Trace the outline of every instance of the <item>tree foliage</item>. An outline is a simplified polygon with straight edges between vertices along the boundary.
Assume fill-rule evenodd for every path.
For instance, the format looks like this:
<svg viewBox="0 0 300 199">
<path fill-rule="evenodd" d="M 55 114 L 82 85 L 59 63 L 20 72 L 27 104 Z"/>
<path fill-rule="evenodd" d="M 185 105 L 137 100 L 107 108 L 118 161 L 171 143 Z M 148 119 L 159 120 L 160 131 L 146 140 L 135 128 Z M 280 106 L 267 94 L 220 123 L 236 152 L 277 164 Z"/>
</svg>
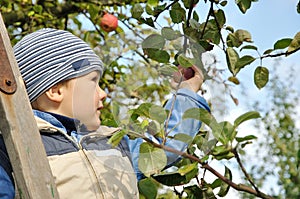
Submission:
<svg viewBox="0 0 300 199">
<path fill-rule="evenodd" d="M 159 197 L 157 190 L 160 184 L 169 186 L 184 185 L 183 191 L 172 193 L 179 197 L 196 198 L 211 198 L 222 197 L 227 194 L 230 187 L 263 198 L 272 198 L 266 194 L 261 192 L 244 167 L 240 157 L 239 150 L 252 142 L 256 137 L 252 135 L 237 137 L 238 126 L 248 120 L 260 118 L 260 114 L 254 110 L 243 114 L 236 119 L 233 124 L 227 121 L 217 121 L 213 115 L 201 109 L 190 109 L 184 115 L 184 119 L 193 118 L 202 121 L 206 127 L 202 129 L 194 139 L 179 134 L 173 138 L 169 138 L 164 126 L 168 121 L 168 115 L 159 104 L 163 102 L 170 91 L 169 78 L 180 64 L 185 67 L 195 65 L 201 69 L 207 81 L 220 82 L 220 86 L 226 86 L 240 83 L 237 74 L 256 60 L 260 60 L 261 64 L 255 68 L 253 83 L 260 89 L 266 86 L 269 80 L 269 69 L 261 63 L 266 58 L 271 57 L 287 56 L 300 50 L 300 32 L 296 33 L 289 38 L 283 38 L 275 42 L 273 46 L 261 53 L 257 45 L 252 41 L 252 37 L 249 31 L 232 27 L 228 21 L 224 10 L 228 2 L 224 0 L 176 0 L 170 1 L 148 0 L 108 0 L 99 1 L 93 0 L 65 0 L 59 1 L 37 0 L 33 1 L 25 0 L 10 1 L 6 0 L 1 0 L 1 13 L 13 44 L 29 33 L 41 28 L 50 27 L 67 30 L 77 35 L 91 45 L 104 62 L 106 70 L 100 84 L 109 94 L 106 108 L 101 115 L 102 123 L 111 126 L 122 126 L 125 130 L 113 136 L 110 142 L 115 146 L 125 133 L 133 138 L 141 137 L 148 142 L 141 146 L 141 153 L 145 158 L 138 163 L 147 178 L 139 182 L 139 187 L 142 197 L 149 198 Z M 227 166 L 223 175 L 209 165 L 209 161 L 214 159 L 220 161 L 235 159 L 250 185 L 237 184 L 232 181 L 232 172 Z M 215 62 L 209 63 L 202 63 L 203 55 L 212 51 L 216 48 L 221 49 L 227 62 L 227 70 L 231 75 L 225 80 L 219 75 L 223 71 L 215 67 Z M 149 132 L 158 136 L 162 139 L 178 139 L 189 144 L 188 152 L 182 152 L 168 148 L 162 144 L 154 143 L 145 136 L 145 132 Z M 99 25 L 102 15 L 107 12 L 113 14 L 119 18 L 119 26 L 114 32 L 104 32 Z M 183 157 L 172 172 L 162 170 L 166 165 L 164 151 L 176 153 Z M 236 7 L 242 14 L 246 13 L 257 0 L 235 0 Z M 199 170 L 209 171 L 218 178 L 212 183 L 205 182 L 205 174 L 199 177 Z M 205 8 L 201 13 L 195 9 L 201 4 Z M 228 94 L 237 105 L 237 99 L 229 92 Z M 195 184 L 189 184 L 193 180 L 197 180 Z M 299 3 L 296 11 L 300 10 Z M 212 133 L 214 139 L 210 139 Z"/>
</svg>

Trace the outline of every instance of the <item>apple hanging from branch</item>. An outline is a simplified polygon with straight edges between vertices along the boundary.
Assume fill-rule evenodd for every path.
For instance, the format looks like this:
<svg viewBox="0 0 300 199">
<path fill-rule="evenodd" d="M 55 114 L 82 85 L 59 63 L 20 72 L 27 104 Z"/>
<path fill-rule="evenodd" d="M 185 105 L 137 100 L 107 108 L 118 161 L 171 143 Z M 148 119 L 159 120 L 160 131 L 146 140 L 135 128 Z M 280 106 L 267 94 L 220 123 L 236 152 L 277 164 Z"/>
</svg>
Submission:
<svg viewBox="0 0 300 199">
<path fill-rule="evenodd" d="M 100 27 L 106 32 L 110 32 L 116 30 L 118 26 L 118 18 L 112 14 L 106 12 L 105 14 L 104 12 L 104 14 L 100 20 Z"/>
</svg>

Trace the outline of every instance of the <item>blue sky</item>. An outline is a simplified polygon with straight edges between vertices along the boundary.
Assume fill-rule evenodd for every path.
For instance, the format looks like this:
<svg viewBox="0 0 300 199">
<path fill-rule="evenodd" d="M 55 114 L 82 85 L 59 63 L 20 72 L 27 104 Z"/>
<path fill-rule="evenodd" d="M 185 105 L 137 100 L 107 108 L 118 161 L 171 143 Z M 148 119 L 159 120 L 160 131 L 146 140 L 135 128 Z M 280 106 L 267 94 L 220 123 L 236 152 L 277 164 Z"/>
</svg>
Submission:
<svg viewBox="0 0 300 199">
<path fill-rule="evenodd" d="M 260 0 L 256 3 L 252 3 L 252 7 L 244 14 L 241 13 L 235 4 L 233 0 L 231 0 L 225 10 L 227 18 L 227 24 L 232 26 L 238 29 L 245 29 L 249 31 L 252 35 L 252 39 L 260 52 L 261 53 L 268 49 L 273 47 L 274 43 L 278 40 L 284 38 L 293 38 L 296 33 L 300 31 L 300 14 L 298 14 L 296 10 L 297 0 Z M 284 65 L 289 66 L 294 65 L 295 69 L 300 73 L 300 68 L 299 64 L 300 58 L 300 52 L 296 52 L 298 53 L 283 58 Z M 255 64 L 259 64 L 259 62 L 256 62 L 249 66 L 251 67 L 246 67 L 245 73 L 241 72 L 240 76 L 244 79 L 252 79 L 252 73 L 250 73 L 248 71 L 255 68 Z M 272 69 L 272 62 L 273 64 L 271 57 L 263 60 L 263 65 L 266 65 L 271 72 Z M 288 70 L 288 67 L 282 68 L 283 73 L 285 69 Z M 300 83 L 300 80 L 294 83 Z M 251 74 L 251 77 L 246 77 Z"/>
</svg>

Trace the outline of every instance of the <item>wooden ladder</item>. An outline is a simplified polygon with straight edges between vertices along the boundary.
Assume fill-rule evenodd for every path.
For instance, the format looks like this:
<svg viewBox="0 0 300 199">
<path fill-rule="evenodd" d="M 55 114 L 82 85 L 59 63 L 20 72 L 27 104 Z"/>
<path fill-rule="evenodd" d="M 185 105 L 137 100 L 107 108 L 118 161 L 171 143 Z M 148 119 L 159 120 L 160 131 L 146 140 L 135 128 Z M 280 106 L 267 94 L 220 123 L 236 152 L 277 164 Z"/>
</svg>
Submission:
<svg viewBox="0 0 300 199">
<path fill-rule="evenodd" d="M 20 74 L 13 52 L 6 28 L 4 24 L 3 19 L 0 12 L 0 96 L 0 131 L 3 135 L 5 144 L 12 164 L 16 186 L 16 198 L 36 199 L 59 198 L 46 154 L 34 117 L 21 75 Z"/>
</svg>

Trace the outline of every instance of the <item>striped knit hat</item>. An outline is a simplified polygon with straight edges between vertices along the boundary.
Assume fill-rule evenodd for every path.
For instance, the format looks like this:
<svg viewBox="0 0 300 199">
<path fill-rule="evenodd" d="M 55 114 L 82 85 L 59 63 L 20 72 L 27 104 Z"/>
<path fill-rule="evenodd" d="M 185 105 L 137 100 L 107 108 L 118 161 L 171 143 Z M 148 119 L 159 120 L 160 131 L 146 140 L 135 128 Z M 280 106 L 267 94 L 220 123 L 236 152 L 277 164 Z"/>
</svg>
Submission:
<svg viewBox="0 0 300 199">
<path fill-rule="evenodd" d="M 104 69 L 103 64 L 99 58 L 87 44 L 79 38 L 66 31 L 46 28 L 37 31 L 26 36 L 14 46 L 14 52 L 20 71 L 25 83 L 30 102 L 32 102 L 54 85 L 62 81 L 85 75 L 93 71 L 99 71 L 102 76 L 103 70 Z"/>
</svg>

